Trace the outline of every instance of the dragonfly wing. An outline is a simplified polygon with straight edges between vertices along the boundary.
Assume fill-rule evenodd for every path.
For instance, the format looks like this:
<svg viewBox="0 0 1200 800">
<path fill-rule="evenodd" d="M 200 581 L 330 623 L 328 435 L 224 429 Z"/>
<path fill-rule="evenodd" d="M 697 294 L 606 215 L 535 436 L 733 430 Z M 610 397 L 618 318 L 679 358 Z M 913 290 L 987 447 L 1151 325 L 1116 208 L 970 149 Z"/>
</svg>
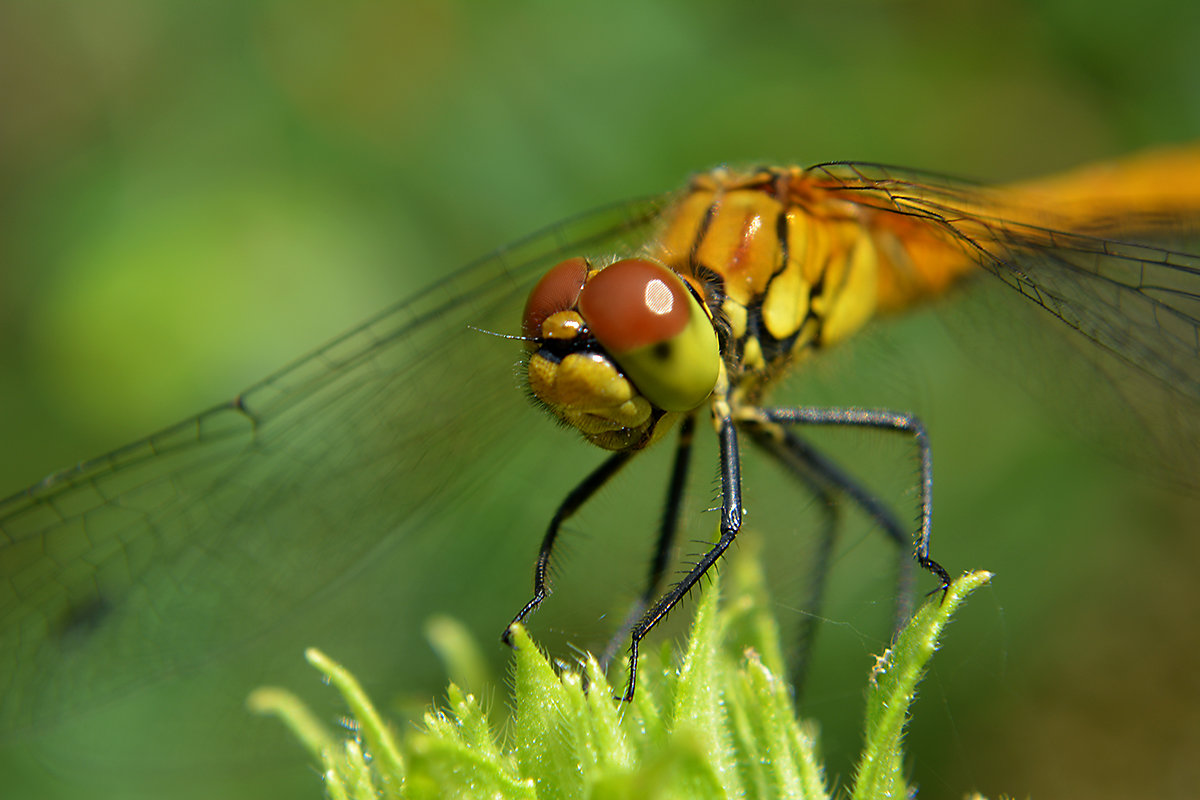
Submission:
<svg viewBox="0 0 1200 800">
<path fill-rule="evenodd" d="M 852 199 L 887 212 L 924 220 L 975 262 L 1098 346 L 1078 349 L 1102 371 L 1167 449 L 1178 450 L 1178 439 L 1200 443 L 1195 411 L 1200 399 L 1200 255 L 1172 248 L 1200 243 L 1200 211 L 1189 198 L 1174 208 L 1143 214 L 1131 203 L 1127 213 L 1120 213 L 1120 197 L 1109 198 L 1093 219 L 1031 203 L 1029 194 L 977 186 L 941 176 L 863 164 L 840 164 L 819 168 Z"/>
<path fill-rule="evenodd" d="M 19 730 L 82 709 L 235 648 L 339 582 L 381 549 L 407 538 L 488 478 L 480 454 L 505 449 L 494 440 L 519 441 L 526 420 L 538 417 L 523 398 L 514 372 L 520 344 L 479 331 L 517 331 L 525 292 L 548 266 L 561 256 L 625 251 L 645 240 L 663 200 L 651 199 L 607 207 L 554 226 L 445 278 L 216 408 L 93 461 L 52 476 L 0 503 L 0 732 Z"/>
</svg>

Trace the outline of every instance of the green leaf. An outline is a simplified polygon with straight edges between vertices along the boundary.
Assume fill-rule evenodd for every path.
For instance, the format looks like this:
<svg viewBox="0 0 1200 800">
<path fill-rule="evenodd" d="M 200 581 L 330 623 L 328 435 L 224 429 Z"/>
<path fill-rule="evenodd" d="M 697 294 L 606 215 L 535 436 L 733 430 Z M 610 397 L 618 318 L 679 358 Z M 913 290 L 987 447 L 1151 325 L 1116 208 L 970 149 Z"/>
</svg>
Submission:
<svg viewBox="0 0 1200 800">
<path fill-rule="evenodd" d="M 865 746 L 857 770 L 852 798 L 907 797 L 908 792 L 903 773 L 902 739 L 917 686 L 938 646 L 939 640 L 952 614 L 970 593 L 990 580 L 991 572 L 977 571 L 964 575 L 952 583 L 941 602 L 931 602 L 923 606 L 899 635 L 892 647 L 879 658 L 870 676 L 868 695 Z"/>
<path fill-rule="evenodd" d="M 614 702 L 612 687 L 592 658 L 579 670 L 557 670 L 520 626 L 513 629 L 513 715 L 502 743 L 477 698 L 450 683 L 445 707 L 427 712 L 423 728 L 397 739 L 349 673 L 316 650 L 307 656 L 340 693 L 357 720 L 361 738 L 338 743 L 295 698 L 280 690 L 258 690 L 251 704 L 255 709 L 280 716 L 321 764 L 328 794 L 335 798 L 586 798 L 707 799 L 742 797 L 829 799 L 813 726 L 797 719 L 783 671 L 778 629 L 757 563 L 747 558 L 732 569 L 732 598 L 722 606 L 718 576 L 700 597 L 685 652 L 677 658 L 668 645 L 645 653 L 640 661 L 638 690 L 632 703 Z M 953 584 L 943 603 L 935 599 L 922 608 L 870 674 L 866 742 L 853 789 L 853 797 L 904 797 L 902 735 L 916 687 L 949 617 L 967 594 L 991 576 L 973 572 Z M 474 647 L 453 625 L 438 645 L 468 656 Z M 482 675 L 472 666 L 456 673 Z"/>
</svg>

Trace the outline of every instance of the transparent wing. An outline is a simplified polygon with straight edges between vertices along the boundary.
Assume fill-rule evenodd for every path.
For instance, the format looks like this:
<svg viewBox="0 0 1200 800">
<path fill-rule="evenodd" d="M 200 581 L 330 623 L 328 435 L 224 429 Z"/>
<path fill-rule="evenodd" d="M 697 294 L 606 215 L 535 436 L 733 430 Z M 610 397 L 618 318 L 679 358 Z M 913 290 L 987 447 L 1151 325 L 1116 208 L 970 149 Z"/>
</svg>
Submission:
<svg viewBox="0 0 1200 800">
<path fill-rule="evenodd" d="M 525 420 L 539 416 L 527 405 L 514 372 L 519 345 L 478 331 L 517 331 L 525 292 L 560 254 L 586 255 L 627 251 L 646 240 L 665 197 L 610 206 L 558 224 L 462 269 L 243 392 L 233 400 L 131 445 L 48 478 L 0 503 L 0 730 L 10 732 L 84 708 L 239 645 L 343 579 L 380 550 L 421 531 L 432 516 L 468 497 L 472 485 L 486 479 L 479 454 L 519 446 Z"/>
<path fill-rule="evenodd" d="M 938 176 L 870 164 L 845 164 L 814 167 L 858 202 L 925 221 L 946 234 L 985 269 L 1122 361 L 1195 401 L 1200 401 L 1200 255 L 1171 248 L 1200 244 L 1200 215 L 1193 210 L 1175 215 L 1148 217 L 1133 212 L 1116 218 L 1104 213 L 1089 221 L 1056 216 L 1053 209 L 1026 207 L 1019 196 Z"/>
<path fill-rule="evenodd" d="M 921 222 L 957 246 L 969 258 L 1082 336 L 1039 339 L 1010 317 L 1010 330 L 998 333 L 1021 343 L 1017 350 L 1051 361 L 1038 395 L 1073 383 L 1091 408 L 1058 409 L 1073 421 L 1098 409 L 1117 449 L 1154 467 L 1168 479 L 1196 486 L 1195 470 L 1200 463 L 1200 249 L 1200 212 L 1190 194 L 1175 192 L 1177 198 L 1148 210 L 1146 199 L 1124 201 L 1119 191 L 1090 205 L 1086 197 L 1055 205 L 1052 193 L 1036 196 L 1019 190 L 983 187 L 941 176 L 869 164 L 840 163 L 813 168 L 852 201 Z M 1101 379 L 1084 376 L 1083 364 Z"/>
</svg>

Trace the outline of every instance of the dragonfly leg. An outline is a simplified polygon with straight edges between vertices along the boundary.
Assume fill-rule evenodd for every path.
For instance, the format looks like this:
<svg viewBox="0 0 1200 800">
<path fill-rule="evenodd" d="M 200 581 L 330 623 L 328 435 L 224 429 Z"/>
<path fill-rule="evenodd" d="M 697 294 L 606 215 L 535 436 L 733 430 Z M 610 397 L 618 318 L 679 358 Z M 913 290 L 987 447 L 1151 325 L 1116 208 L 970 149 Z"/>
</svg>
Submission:
<svg viewBox="0 0 1200 800">
<path fill-rule="evenodd" d="M 545 533 L 534 568 L 534 595 L 506 628 L 501 637 L 503 642 L 511 646 L 511 627 L 525 621 L 550 594 L 548 577 L 553 550 L 562 524 L 573 515 L 631 459 L 633 452 L 617 452 L 609 457 L 570 492 L 557 509 Z"/>
<path fill-rule="evenodd" d="M 631 606 L 621 626 L 611 638 L 601 657 L 600 666 L 606 670 L 615 658 L 619 649 L 660 589 L 678 528 L 685 491 L 695 430 L 695 414 L 684 417 L 681 426 L 657 540 L 644 587 L 640 595 Z"/>
<path fill-rule="evenodd" d="M 718 418 L 718 435 L 720 451 L 722 494 L 722 507 L 719 539 L 692 567 L 684 577 L 662 595 L 633 628 L 630 634 L 630 666 L 626 692 L 617 699 L 631 700 L 635 691 L 639 643 L 682 599 L 725 552 L 736 537 L 741 525 L 742 511 L 740 461 L 736 427 L 729 415 Z"/>
<path fill-rule="evenodd" d="M 897 547 L 897 582 L 894 613 L 894 629 L 899 630 L 912 613 L 913 561 L 908 556 L 909 535 L 892 511 L 829 457 L 780 424 L 756 419 L 742 425 L 753 442 L 783 466 L 812 492 L 821 508 L 823 519 L 817 553 L 812 565 L 809 596 L 803 606 L 807 612 L 800 627 L 791 678 L 798 691 L 803 687 L 805 674 L 815 639 L 829 565 L 840 517 L 840 501 L 847 496 L 876 522 Z"/>
<path fill-rule="evenodd" d="M 932 459 L 928 436 L 923 424 L 915 415 L 881 409 L 841 408 L 786 407 L 759 410 L 765 419 L 784 424 L 867 427 L 904 433 L 912 436 L 918 452 L 919 490 L 919 527 L 914 549 L 914 556 L 919 566 L 934 575 L 939 580 L 939 586 L 934 591 L 941 590 L 944 596 L 950 584 L 949 574 L 941 565 L 929 556 L 932 516 Z"/>
</svg>

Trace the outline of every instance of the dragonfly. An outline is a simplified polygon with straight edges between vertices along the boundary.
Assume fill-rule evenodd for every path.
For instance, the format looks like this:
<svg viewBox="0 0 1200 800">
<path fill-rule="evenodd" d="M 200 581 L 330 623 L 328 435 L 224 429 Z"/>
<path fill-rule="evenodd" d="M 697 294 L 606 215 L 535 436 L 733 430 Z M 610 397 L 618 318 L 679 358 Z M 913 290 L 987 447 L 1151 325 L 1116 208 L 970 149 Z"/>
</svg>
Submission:
<svg viewBox="0 0 1200 800">
<path fill-rule="evenodd" d="M 513 621 L 524 622 L 548 597 L 550 564 L 561 526 L 634 457 L 677 430 L 679 438 L 648 578 L 626 624 L 631 666 L 624 698 L 635 691 L 638 644 L 720 559 L 742 527 L 741 448 L 747 442 L 818 498 L 857 504 L 943 588 L 950 575 L 932 556 L 933 447 L 920 418 L 904 410 L 767 404 L 773 386 L 875 320 L 939 297 L 962 281 L 991 274 L 1057 322 L 1112 379 L 1164 446 L 1186 454 L 1200 450 L 1200 250 L 1195 246 L 1200 214 L 1200 149 L 1181 146 L 1028 183 L 989 187 L 925 172 L 857 162 L 703 172 L 680 191 L 616 203 L 564 220 L 448 275 L 214 408 L 98 458 L 62 470 L 0 502 L 0 730 L 17 731 L 68 715 L 247 644 L 393 548 L 408 548 L 431 528 L 446 530 L 488 479 L 488 453 L 518 453 L 546 427 L 528 401 L 610 454 L 591 469 L 568 462 L 578 481 L 552 515 L 535 562 L 533 595 Z M 811 426 L 848 426 L 897 432 L 910 440 L 918 470 L 917 526 L 905 525 L 843 466 L 800 434 Z M 685 496 L 693 436 L 706 420 L 719 441 L 720 536 L 676 584 L 663 586 Z"/>
</svg>

